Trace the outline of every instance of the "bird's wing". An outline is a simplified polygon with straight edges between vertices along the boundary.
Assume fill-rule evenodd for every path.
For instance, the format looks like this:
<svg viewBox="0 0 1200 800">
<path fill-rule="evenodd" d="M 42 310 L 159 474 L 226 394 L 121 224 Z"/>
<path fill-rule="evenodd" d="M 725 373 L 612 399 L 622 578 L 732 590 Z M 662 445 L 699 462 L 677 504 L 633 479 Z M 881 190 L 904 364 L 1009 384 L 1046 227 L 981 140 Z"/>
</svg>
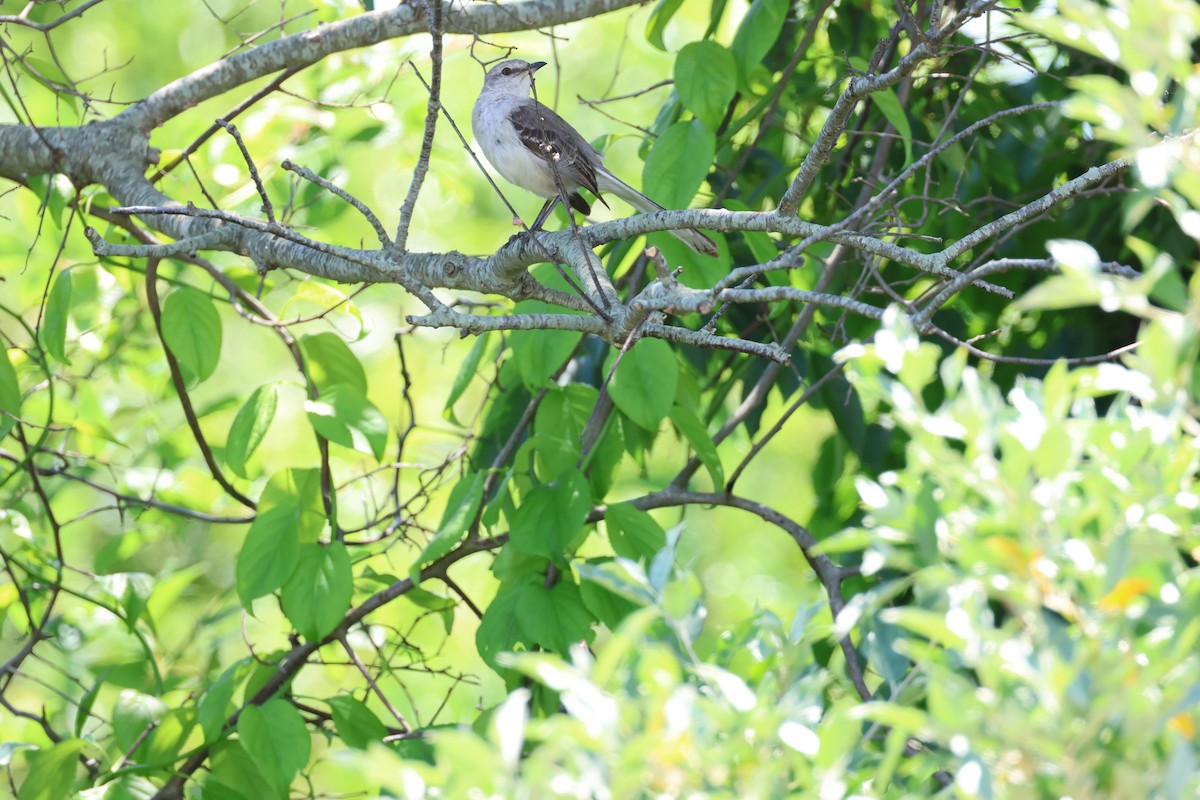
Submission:
<svg viewBox="0 0 1200 800">
<path fill-rule="evenodd" d="M 575 188 L 569 184 L 575 182 L 599 197 L 599 190 L 596 168 L 601 163 L 599 153 L 568 123 L 553 111 L 532 99 L 519 105 L 511 112 L 511 120 L 524 146 L 541 158 L 549 158 L 556 162 L 568 190 Z"/>
</svg>

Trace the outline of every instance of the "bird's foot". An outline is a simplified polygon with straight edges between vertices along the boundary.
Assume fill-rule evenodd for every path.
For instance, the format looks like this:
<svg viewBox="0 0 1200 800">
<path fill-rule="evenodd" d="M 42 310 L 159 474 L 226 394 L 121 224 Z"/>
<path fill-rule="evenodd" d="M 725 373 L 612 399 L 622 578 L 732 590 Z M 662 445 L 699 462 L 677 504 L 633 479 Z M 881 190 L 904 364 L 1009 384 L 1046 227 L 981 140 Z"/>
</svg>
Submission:
<svg viewBox="0 0 1200 800">
<path fill-rule="evenodd" d="M 525 230 L 519 230 L 511 236 L 509 238 L 505 245 L 505 247 L 513 246 L 519 243 L 529 240 L 533 238 L 532 232 Z"/>
<path fill-rule="evenodd" d="M 513 234 L 507 241 L 505 246 L 509 246 L 519 242 L 527 242 L 535 239 L 537 233 L 541 232 L 540 228 L 522 229 Z"/>
</svg>

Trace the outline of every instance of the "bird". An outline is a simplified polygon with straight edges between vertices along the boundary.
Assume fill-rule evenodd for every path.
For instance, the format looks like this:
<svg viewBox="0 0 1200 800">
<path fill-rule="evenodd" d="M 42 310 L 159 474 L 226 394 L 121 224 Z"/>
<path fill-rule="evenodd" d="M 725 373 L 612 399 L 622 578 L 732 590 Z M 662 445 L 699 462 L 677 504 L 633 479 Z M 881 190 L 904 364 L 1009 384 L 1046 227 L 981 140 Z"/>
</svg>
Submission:
<svg viewBox="0 0 1200 800">
<path fill-rule="evenodd" d="M 547 199 L 530 231 L 538 231 L 560 199 L 558 184 L 549 162 L 554 162 L 570 207 L 586 215 L 592 207 L 578 191 L 585 188 L 607 207 L 601 193 L 616 195 L 643 213 L 665 210 L 662 206 L 618 178 L 604 166 L 602 154 L 558 114 L 531 97 L 534 73 L 547 62 L 509 59 L 495 65 L 486 73 L 481 91 L 473 107 L 472 126 L 476 141 L 493 168 L 509 182 Z M 695 252 L 714 257 L 718 255 L 716 244 L 704 234 L 689 228 L 669 232 Z"/>
</svg>

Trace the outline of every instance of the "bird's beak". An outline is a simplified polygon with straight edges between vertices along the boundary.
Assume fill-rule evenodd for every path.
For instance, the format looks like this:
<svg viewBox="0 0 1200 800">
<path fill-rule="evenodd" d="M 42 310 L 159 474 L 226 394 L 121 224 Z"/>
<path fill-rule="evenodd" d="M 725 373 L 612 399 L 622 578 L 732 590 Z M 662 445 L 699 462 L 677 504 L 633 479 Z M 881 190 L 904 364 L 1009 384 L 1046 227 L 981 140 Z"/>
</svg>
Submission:
<svg viewBox="0 0 1200 800">
<path fill-rule="evenodd" d="M 529 72 L 531 75 L 541 68 L 545 66 L 547 62 L 541 61 L 536 62 L 529 63 Z"/>
</svg>

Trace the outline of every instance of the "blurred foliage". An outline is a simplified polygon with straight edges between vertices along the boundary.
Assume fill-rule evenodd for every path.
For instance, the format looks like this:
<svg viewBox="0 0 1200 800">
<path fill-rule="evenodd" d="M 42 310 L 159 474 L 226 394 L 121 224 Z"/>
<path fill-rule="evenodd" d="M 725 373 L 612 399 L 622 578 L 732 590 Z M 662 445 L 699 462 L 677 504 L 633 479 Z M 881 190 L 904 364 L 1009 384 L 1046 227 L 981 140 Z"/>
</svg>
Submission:
<svg viewBox="0 0 1200 800">
<path fill-rule="evenodd" d="M 106 191 L 30 174 L 0 200 L 0 457 L 0 768 L 17 798 L 149 798 L 182 773 L 190 796 L 227 800 L 297 796 L 1196 797 L 1200 689 L 1199 286 L 1200 166 L 1196 139 L 1200 10 L 1186 0 L 1028 2 L 969 27 L 909 80 L 866 99 L 801 205 L 801 218 L 828 225 L 846 217 L 947 135 L 1022 105 L 1056 103 L 996 119 L 903 180 L 893 201 L 854 229 L 931 253 L 1107 160 L 1130 157 L 1134 170 L 967 252 L 961 270 L 995 258 L 1057 258 L 1061 274 L 1004 273 L 1017 302 L 969 289 L 933 317 L 938 328 L 998 355 L 1046 361 L 978 360 L 938 338 L 919 336 L 892 305 L 882 321 L 789 303 L 729 307 L 717 330 L 774 342 L 811 312 L 788 367 L 646 339 L 624 353 L 575 332 L 523 331 L 474 338 L 396 328 L 417 305 L 395 285 L 351 288 L 213 253 L 211 273 L 194 263 L 95 257 L 81 231 L 88 223 L 110 241 L 133 240 L 111 219 Z M 669 204 L 763 210 L 779 202 L 850 74 L 888 69 L 909 51 L 931 5 L 918 1 L 907 18 L 883 0 L 821 2 L 665 0 L 553 30 L 493 38 L 556 63 L 562 81 L 539 94 L 604 147 L 611 168 Z M 343 201 L 277 166 L 288 158 L 345 187 L 394 225 L 423 128 L 427 97 L 405 62 L 431 69 L 419 38 L 334 55 L 295 75 L 236 119 L 283 221 L 322 240 L 357 247 L 374 233 Z M 108 0 L 45 35 L 4 23 L 3 122 L 74 125 L 101 118 L 228 54 L 385 5 L 359 2 L 131 4 Z M 202 104 L 152 132 L 164 167 L 198 144 L 158 185 L 175 199 L 256 215 L 260 204 L 238 147 L 224 132 L 198 142 L 209 124 L 268 83 L 262 80 Z M 511 215 L 443 123 L 409 240 L 413 249 L 489 252 L 503 242 Z M 933 277 L 821 242 L 761 283 L 907 302 L 939 287 Z M 721 261 L 701 261 L 668 236 L 651 235 L 689 286 L 708 287 L 731 267 L 766 262 L 794 243 L 763 232 L 723 234 Z M 506 47 L 447 37 L 445 109 L 464 122 L 481 76 L 477 63 Z M 625 242 L 601 251 L 616 281 L 634 295 L 647 265 Z M 34 3 L 29 19 L 47 23 L 83 3 Z M 1105 353 L 1137 341 L 1117 362 L 1086 365 L 1050 361 Z M 1114 278 L 1102 263 L 1131 264 L 1143 278 Z M 609 397 L 614 408 L 597 431 L 588 424 Z M 734 418 L 766 374 L 766 394 Z M 548 286 L 561 281 L 545 264 L 533 271 Z M 495 313 L 545 311 L 530 301 Z M 522 215 L 536 199 L 512 193 Z M 599 54 L 587 41 L 621 42 Z"/>
</svg>

